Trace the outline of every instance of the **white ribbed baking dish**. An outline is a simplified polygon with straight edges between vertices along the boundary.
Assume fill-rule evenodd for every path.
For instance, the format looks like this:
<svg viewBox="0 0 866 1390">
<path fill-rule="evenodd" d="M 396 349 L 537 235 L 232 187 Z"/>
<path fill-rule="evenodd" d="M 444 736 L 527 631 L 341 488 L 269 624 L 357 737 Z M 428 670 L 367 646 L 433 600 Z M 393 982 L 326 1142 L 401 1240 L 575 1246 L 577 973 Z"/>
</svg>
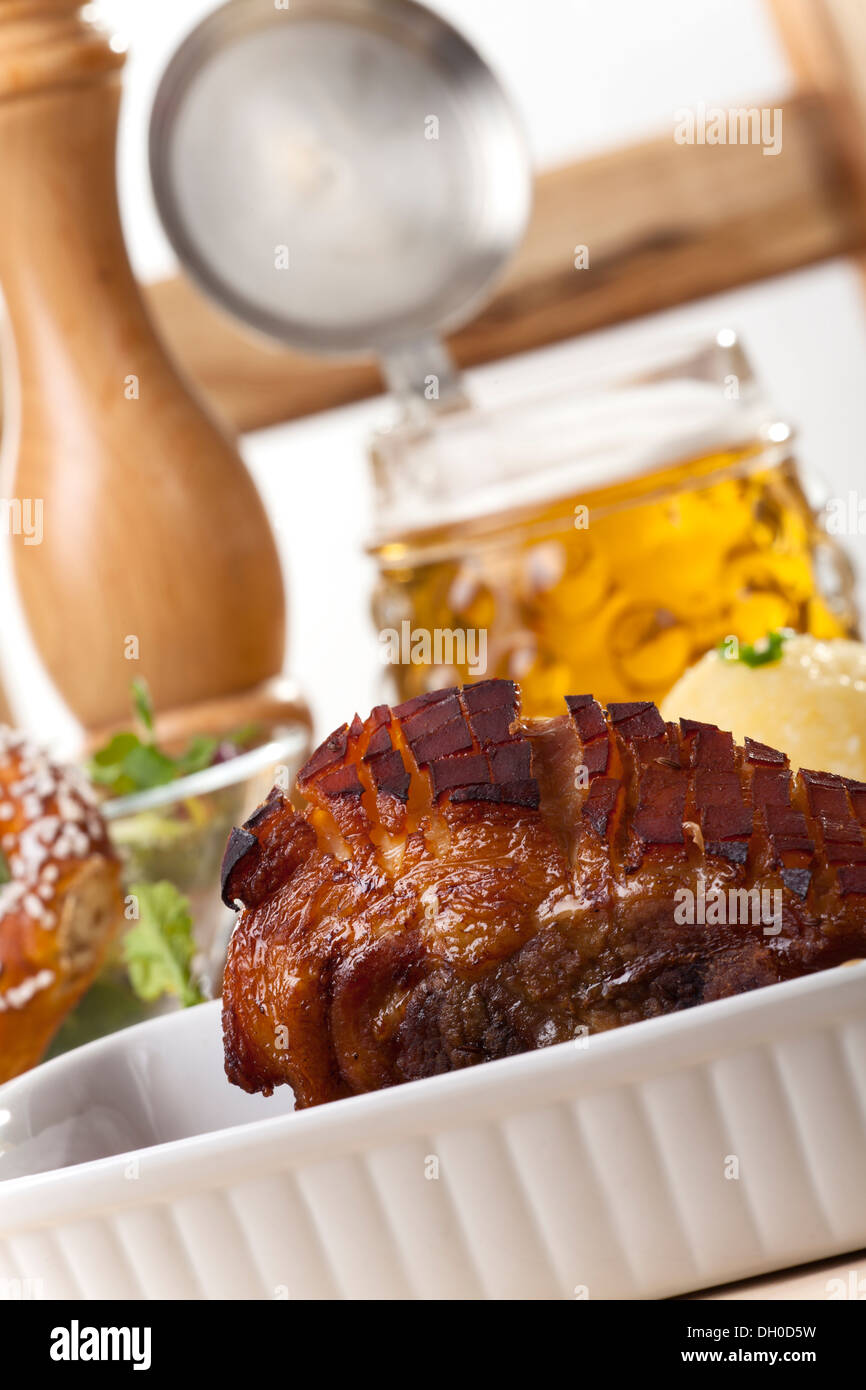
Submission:
<svg viewBox="0 0 866 1390">
<path fill-rule="evenodd" d="M 288 1093 L 268 1101 L 229 1089 L 222 1076 L 217 1004 L 150 1022 L 68 1055 L 0 1088 L 0 1171 L 23 1173 L 0 1183 L 0 1291 L 58 1298 L 568 1298 L 655 1297 L 678 1293 L 861 1247 L 866 1237 L 866 962 L 592 1038 L 293 1115 Z M 34 1174 L 71 1156 L 92 1161 Z M 136 1156 L 92 1157 L 134 1147 Z"/>
</svg>

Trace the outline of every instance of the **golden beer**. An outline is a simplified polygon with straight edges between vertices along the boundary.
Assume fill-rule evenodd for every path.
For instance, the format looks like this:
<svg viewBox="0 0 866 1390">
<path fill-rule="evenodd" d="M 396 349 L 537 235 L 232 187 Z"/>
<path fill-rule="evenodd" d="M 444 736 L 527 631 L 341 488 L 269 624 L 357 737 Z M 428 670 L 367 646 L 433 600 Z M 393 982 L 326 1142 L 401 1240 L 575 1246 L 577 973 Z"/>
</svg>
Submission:
<svg viewBox="0 0 866 1390">
<path fill-rule="evenodd" d="M 579 461 L 571 487 L 557 496 L 544 495 L 563 478 L 559 466 L 537 470 L 539 497 L 492 509 L 483 502 L 522 490 L 526 475 L 513 465 L 522 447 L 520 432 L 506 451 L 504 487 L 492 464 L 474 480 L 457 432 L 464 427 L 482 448 L 485 433 L 453 419 L 442 423 L 435 451 L 448 486 L 432 502 L 444 515 L 436 522 L 381 536 L 371 548 L 380 570 L 372 611 L 380 633 L 405 627 L 413 634 L 485 633 L 485 671 L 460 660 L 461 643 L 439 643 L 439 653 L 451 651 L 451 665 L 405 658 L 389 667 L 393 696 L 404 699 L 440 685 L 502 675 L 522 682 L 525 713 L 539 716 L 560 709 L 563 693 L 591 692 L 603 700 L 660 699 L 689 665 L 728 635 L 750 642 L 774 628 L 788 627 L 823 637 L 854 635 L 857 625 L 850 568 L 838 546 L 822 529 L 800 483 L 787 429 L 771 418 L 757 423 L 755 411 L 722 410 L 712 427 L 727 437 L 724 446 L 678 458 L 684 393 L 671 393 L 670 435 L 657 444 L 665 409 L 650 412 L 655 458 L 669 456 L 652 467 L 622 470 L 608 481 Z M 622 408 L 646 412 L 657 380 L 622 397 Z M 606 444 L 596 411 L 591 449 Z M 690 404 L 685 434 L 693 433 L 697 415 Z M 737 387 L 742 390 L 743 358 L 737 353 Z M 592 486 L 579 483 L 591 471 Z"/>
</svg>

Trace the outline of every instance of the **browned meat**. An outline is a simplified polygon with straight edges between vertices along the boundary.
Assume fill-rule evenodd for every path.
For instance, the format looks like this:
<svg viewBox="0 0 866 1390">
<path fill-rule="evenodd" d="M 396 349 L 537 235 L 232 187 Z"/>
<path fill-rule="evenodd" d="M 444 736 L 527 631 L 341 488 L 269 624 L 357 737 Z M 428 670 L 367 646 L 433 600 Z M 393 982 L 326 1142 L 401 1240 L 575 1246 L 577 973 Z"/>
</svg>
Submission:
<svg viewBox="0 0 866 1390">
<path fill-rule="evenodd" d="M 808 973 L 866 953 L 866 785 L 816 771 L 793 775 L 783 753 L 689 720 L 667 725 L 651 703 L 599 705 L 588 695 L 568 698 L 566 715 L 546 720 L 521 721 L 518 688 L 506 680 L 428 694 L 335 731 L 303 768 L 298 785 L 311 805 L 300 815 L 278 790 L 230 840 L 222 870 L 225 901 L 241 904 L 225 973 L 223 1017 L 227 1076 L 246 1090 L 267 1092 L 286 1082 L 305 1106 L 540 1047 Z"/>
</svg>

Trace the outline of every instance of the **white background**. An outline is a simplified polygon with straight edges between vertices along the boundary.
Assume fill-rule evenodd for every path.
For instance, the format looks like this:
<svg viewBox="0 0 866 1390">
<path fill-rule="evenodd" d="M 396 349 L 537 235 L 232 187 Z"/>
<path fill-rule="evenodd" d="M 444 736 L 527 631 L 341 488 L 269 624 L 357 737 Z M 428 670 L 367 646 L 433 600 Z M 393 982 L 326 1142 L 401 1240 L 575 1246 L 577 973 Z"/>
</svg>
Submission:
<svg viewBox="0 0 866 1390">
<path fill-rule="evenodd" d="M 549 165 L 671 129 L 675 109 L 703 101 L 714 105 L 771 104 L 793 85 L 781 46 L 760 0 L 444 0 L 430 2 L 465 32 L 497 71 L 522 114 L 537 165 Z M 367 606 L 369 576 L 362 550 L 369 514 L 364 440 L 389 409 L 382 399 L 249 436 L 241 444 L 267 502 L 283 553 L 291 601 L 290 667 L 311 698 L 321 733 L 375 701 L 380 673 Z M 866 431 L 866 317 L 861 279 L 849 264 L 831 264 L 689 306 L 650 320 L 659 327 L 686 324 L 737 326 L 774 404 L 799 429 L 799 454 L 807 470 L 822 474 L 834 496 L 862 484 Z M 150 101 L 162 68 L 181 37 L 211 5 L 203 0 L 109 0 L 101 7 L 130 41 L 120 147 L 120 183 L 124 222 L 135 269 L 144 279 L 173 272 L 175 264 L 152 207 L 146 164 L 146 130 Z M 580 370 L 580 362 L 601 340 L 633 332 L 628 326 L 492 366 L 471 375 L 472 390 L 482 398 L 510 388 L 522 391 Z M 31 672 L 26 719 L 46 723 L 46 703 L 34 700 Z M 318 534 L 314 518 L 328 512 L 328 536 Z M 857 543 L 866 568 L 866 536 Z"/>
</svg>

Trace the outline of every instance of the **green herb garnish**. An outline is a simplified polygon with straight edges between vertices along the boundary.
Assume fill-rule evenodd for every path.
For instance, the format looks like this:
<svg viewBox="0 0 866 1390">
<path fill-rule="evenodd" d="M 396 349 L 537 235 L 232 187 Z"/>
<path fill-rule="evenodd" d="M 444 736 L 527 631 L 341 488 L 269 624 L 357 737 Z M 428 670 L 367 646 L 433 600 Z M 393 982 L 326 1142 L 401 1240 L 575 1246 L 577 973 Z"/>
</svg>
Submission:
<svg viewBox="0 0 866 1390">
<path fill-rule="evenodd" d="M 6 857 L 2 850 L 0 850 L 0 886 L 7 884 L 12 880 L 12 874 Z"/>
<path fill-rule="evenodd" d="M 755 668 L 774 663 L 783 656 L 784 644 L 793 633 L 789 628 L 769 631 L 765 637 L 759 639 L 753 644 L 740 644 L 735 641 L 731 650 L 731 639 L 726 639 L 718 645 L 718 651 L 725 660 L 738 661 L 750 668 Z"/>
<path fill-rule="evenodd" d="M 123 796 L 166 784 L 211 766 L 222 741 L 214 737 L 201 735 L 192 739 L 183 753 L 178 756 L 172 756 L 159 747 L 154 736 L 154 713 L 149 688 L 144 680 L 137 678 L 131 683 L 132 704 L 142 732 L 126 731 L 114 735 L 89 761 L 87 770 L 92 782 L 114 796 Z M 253 742 L 259 733 L 257 726 L 249 725 L 226 736 L 225 742 L 239 749 Z"/>
<path fill-rule="evenodd" d="M 113 736 L 106 745 L 91 758 L 88 765 L 89 776 L 95 784 L 107 788 L 114 796 L 120 796 L 173 781 L 177 775 L 175 761 L 162 752 L 153 744 L 145 743 L 134 732 L 123 732 Z"/>
<path fill-rule="evenodd" d="M 203 1002 L 204 997 L 192 974 L 192 960 L 196 950 L 189 901 L 172 883 L 164 880 L 154 883 L 138 883 L 130 886 L 129 893 L 137 902 L 139 918 L 123 938 L 122 953 L 132 987 L 139 998 L 150 1003 L 166 994 L 176 996 L 184 1007 Z"/>
<path fill-rule="evenodd" d="M 214 737 L 201 735 L 192 739 L 186 750 L 176 761 L 179 776 L 188 775 L 194 772 L 200 771 L 211 765 L 219 745 L 219 740 Z"/>
<path fill-rule="evenodd" d="M 136 713 L 141 723 L 147 732 L 152 734 L 154 726 L 153 707 L 149 689 L 145 681 L 139 678 L 134 678 L 131 685 L 133 704 Z"/>
</svg>

